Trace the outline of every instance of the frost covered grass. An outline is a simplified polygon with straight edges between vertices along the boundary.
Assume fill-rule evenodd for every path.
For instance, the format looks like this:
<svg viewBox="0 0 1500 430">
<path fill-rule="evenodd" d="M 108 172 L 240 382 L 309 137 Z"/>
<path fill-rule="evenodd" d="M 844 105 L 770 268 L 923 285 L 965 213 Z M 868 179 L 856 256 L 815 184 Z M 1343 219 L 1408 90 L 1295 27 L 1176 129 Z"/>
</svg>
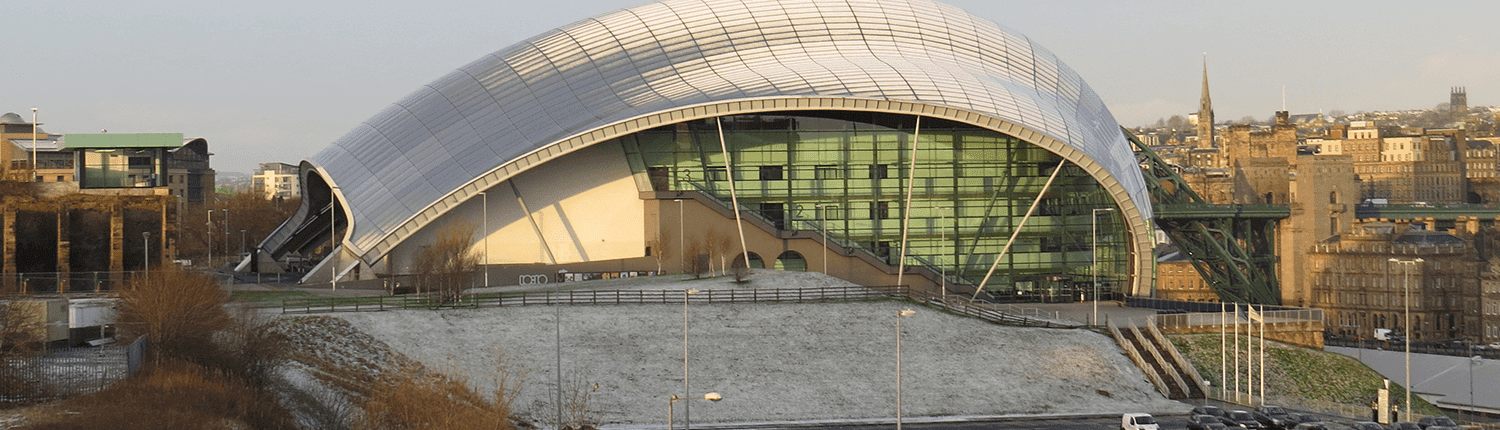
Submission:
<svg viewBox="0 0 1500 430">
<path fill-rule="evenodd" d="M 485 362 L 498 348 L 526 373 L 513 411 L 532 422 L 549 423 L 555 418 L 559 356 L 565 396 L 588 386 L 590 421 L 607 425 L 665 425 L 665 407 L 669 396 L 699 397 L 708 392 L 719 392 L 725 400 L 713 403 L 700 401 L 690 404 L 692 422 L 738 422 L 884 418 L 895 416 L 895 313 L 914 306 L 918 313 L 902 320 L 903 403 L 905 416 L 951 416 L 1070 413 L 1185 412 L 1187 405 L 1162 398 L 1107 337 L 1091 331 L 1006 327 L 892 300 L 835 303 L 785 304 L 693 304 L 687 308 L 691 393 L 683 393 L 683 307 L 679 305 L 539 306 L 431 311 L 421 310 L 334 314 L 391 349 L 428 367 L 462 374 L 479 385 L 493 366 Z M 735 284 L 732 277 L 685 281 L 677 277 L 639 278 L 568 284 L 569 288 L 624 289 L 784 288 L 849 285 L 843 281 L 813 273 L 756 271 L 747 285 Z M 526 287 L 501 287 L 483 292 L 517 291 Z"/>
</svg>

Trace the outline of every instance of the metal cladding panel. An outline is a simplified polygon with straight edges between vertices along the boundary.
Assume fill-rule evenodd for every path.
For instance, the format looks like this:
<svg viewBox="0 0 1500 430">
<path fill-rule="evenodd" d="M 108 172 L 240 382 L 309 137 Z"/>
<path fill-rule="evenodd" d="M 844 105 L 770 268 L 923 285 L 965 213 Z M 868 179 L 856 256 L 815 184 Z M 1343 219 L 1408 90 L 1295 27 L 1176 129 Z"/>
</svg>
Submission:
<svg viewBox="0 0 1500 430">
<path fill-rule="evenodd" d="M 352 241 L 365 250 L 420 211 L 479 176 L 562 139 L 638 117 L 706 103 L 777 97 L 819 97 L 919 103 L 986 115 L 1014 123 L 1071 146 L 1097 162 L 1126 187 L 1147 218 L 1151 214 L 1144 183 L 1114 119 L 1098 97 L 1076 73 L 1023 36 L 953 7 L 926 0 L 669 0 L 617 11 L 571 24 L 485 56 L 429 84 L 366 121 L 311 160 L 328 171 L 356 212 Z"/>
</svg>

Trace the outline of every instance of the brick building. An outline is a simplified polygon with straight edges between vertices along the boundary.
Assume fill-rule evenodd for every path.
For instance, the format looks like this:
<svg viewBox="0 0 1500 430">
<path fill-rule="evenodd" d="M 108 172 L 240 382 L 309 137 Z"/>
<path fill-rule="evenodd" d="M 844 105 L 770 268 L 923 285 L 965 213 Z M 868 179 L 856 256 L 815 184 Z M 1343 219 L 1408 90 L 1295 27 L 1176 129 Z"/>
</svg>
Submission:
<svg viewBox="0 0 1500 430">
<path fill-rule="evenodd" d="M 1328 332 L 1368 339 L 1376 328 L 1392 329 L 1399 333 L 1408 333 L 1416 343 L 1460 338 L 1479 341 L 1481 329 L 1478 320 L 1466 317 L 1466 304 L 1480 297 L 1479 273 L 1485 262 L 1476 256 L 1476 251 L 1469 241 L 1452 233 L 1426 230 L 1424 224 L 1404 221 L 1369 221 L 1359 223 L 1348 233 L 1332 237 L 1316 245 L 1308 255 L 1314 299 L 1313 306 L 1324 309 Z M 1405 322 L 1408 302 L 1410 306 L 1410 331 Z"/>
</svg>

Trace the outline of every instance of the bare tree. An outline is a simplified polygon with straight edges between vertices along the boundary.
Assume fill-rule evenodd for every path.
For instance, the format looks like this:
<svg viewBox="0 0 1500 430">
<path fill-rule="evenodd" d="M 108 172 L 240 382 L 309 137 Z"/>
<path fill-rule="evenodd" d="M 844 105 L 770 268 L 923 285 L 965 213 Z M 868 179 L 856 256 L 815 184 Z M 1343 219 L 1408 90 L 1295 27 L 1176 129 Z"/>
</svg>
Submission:
<svg viewBox="0 0 1500 430">
<path fill-rule="evenodd" d="M 29 361 L 11 359 L 39 353 L 41 342 L 37 334 L 42 328 L 41 318 L 36 318 L 20 306 L 18 302 L 0 302 L 0 405 L 19 402 L 19 399 L 35 399 L 46 398 L 44 384 L 33 376 L 38 374 Z"/>
<path fill-rule="evenodd" d="M 292 354 L 291 344 L 282 331 L 275 329 L 276 319 L 261 313 L 259 309 L 251 306 L 234 306 L 230 314 L 232 323 L 217 335 L 218 341 L 225 350 L 233 370 L 241 374 L 250 382 L 261 385 L 269 384 L 275 367 Z"/>
<path fill-rule="evenodd" d="M 657 273 L 660 274 L 664 273 L 664 263 L 666 255 L 672 251 L 672 250 L 666 237 L 662 237 L 648 243 L 647 246 L 651 249 L 652 255 L 657 265 Z"/>
<path fill-rule="evenodd" d="M 580 430 L 596 428 L 598 411 L 589 408 L 589 400 L 592 393 L 598 390 L 599 384 L 589 382 L 589 372 L 581 369 L 574 369 L 564 377 L 563 385 L 564 395 L 562 406 L 563 417 L 560 421 L 565 429 Z"/>
<path fill-rule="evenodd" d="M 474 234 L 477 228 L 472 222 L 462 221 L 440 229 L 433 244 L 425 247 L 417 254 L 413 265 L 416 273 L 419 291 L 426 290 L 440 303 L 449 303 L 459 299 L 469 280 L 478 269 L 479 256 L 472 248 Z"/>
<path fill-rule="evenodd" d="M 35 312 L 29 312 L 26 305 L 19 301 L 0 302 L 0 358 L 22 355 L 27 355 L 40 349 L 40 345 L 44 337 L 40 334 L 43 327 L 43 315 L 35 315 Z"/>
<path fill-rule="evenodd" d="M 709 230 L 705 235 L 704 241 L 710 262 L 708 270 L 711 274 L 713 271 L 713 266 L 712 262 L 715 260 L 723 261 L 721 254 L 723 252 L 718 248 L 718 243 L 720 239 L 718 232 L 714 230 Z"/>
<path fill-rule="evenodd" d="M 1186 118 L 1181 115 L 1174 115 L 1166 121 L 1166 126 L 1174 131 L 1184 131 L 1192 128 L 1191 124 Z"/>
<path fill-rule="evenodd" d="M 728 258 L 731 251 L 731 247 L 733 243 L 732 237 L 728 236 L 718 236 L 714 235 L 711 229 L 709 239 L 710 243 L 718 257 L 720 261 L 720 275 L 723 276 L 728 269 Z"/>
<path fill-rule="evenodd" d="M 696 240 L 688 241 L 686 256 L 689 257 L 687 271 L 693 275 L 694 279 L 700 279 L 706 274 L 710 272 L 708 261 L 703 252 L 704 245 Z"/>
</svg>

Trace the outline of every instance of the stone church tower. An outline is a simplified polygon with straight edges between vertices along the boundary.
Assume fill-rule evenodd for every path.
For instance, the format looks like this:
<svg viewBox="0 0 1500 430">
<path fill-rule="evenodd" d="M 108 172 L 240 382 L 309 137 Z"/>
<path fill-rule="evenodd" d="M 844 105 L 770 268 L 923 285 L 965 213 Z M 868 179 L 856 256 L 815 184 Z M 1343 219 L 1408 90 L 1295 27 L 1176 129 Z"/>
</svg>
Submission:
<svg viewBox="0 0 1500 430">
<path fill-rule="evenodd" d="M 1214 147 L 1214 116 L 1209 89 L 1209 85 L 1205 58 L 1203 68 L 1203 75 L 1202 92 L 1200 100 L 1200 107 L 1197 113 L 1197 124 L 1198 148 L 1210 148 Z"/>
<path fill-rule="evenodd" d="M 1462 87 L 1453 87 L 1450 93 L 1450 99 L 1449 108 L 1455 117 L 1461 118 L 1469 113 L 1467 101 L 1466 88 Z"/>
</svg>

